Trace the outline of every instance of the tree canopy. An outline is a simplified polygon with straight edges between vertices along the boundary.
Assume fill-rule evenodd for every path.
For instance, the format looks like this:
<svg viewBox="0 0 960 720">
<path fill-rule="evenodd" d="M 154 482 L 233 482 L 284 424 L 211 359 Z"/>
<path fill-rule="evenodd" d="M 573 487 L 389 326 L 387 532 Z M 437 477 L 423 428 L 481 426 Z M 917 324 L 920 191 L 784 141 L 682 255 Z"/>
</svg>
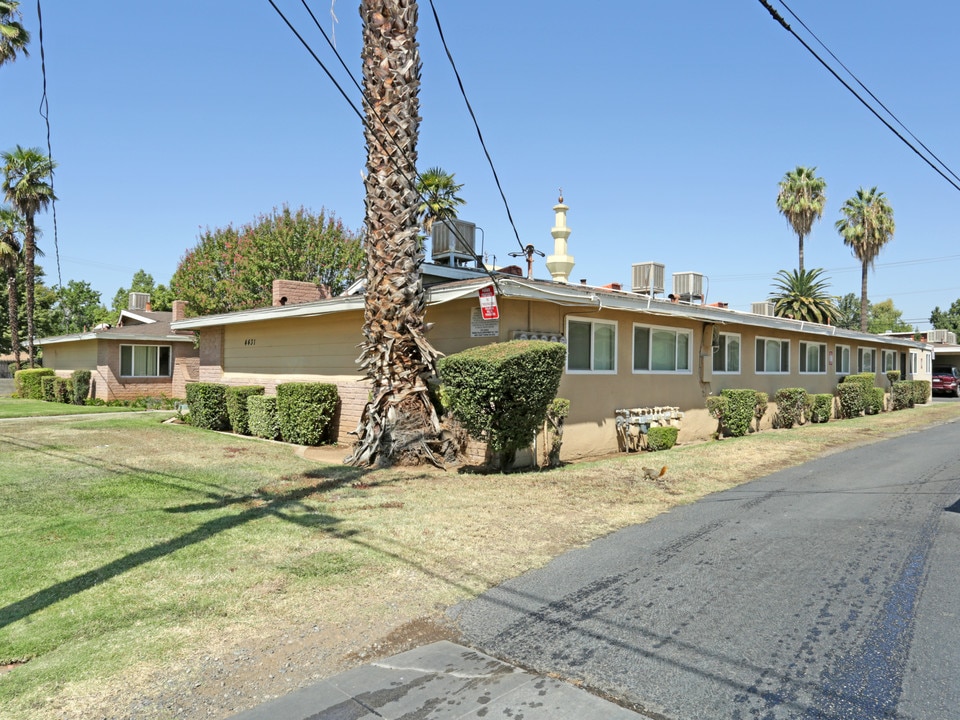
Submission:
<svg viewBox="0 0 960 720">
<path fill-rule="evenodd" d="M 303 208 L 293 211 L 284 206 L 241 226 L 205 230 L 194 248 L 185 252 L 171 280 L 170 287 L 175 298 L 187 301 L 187 312 L 192 315 L 215 314 L 269 306 L 272 301 L 272 282 L 277 279 L 311 282 L 329 287 L 333 294 L 340 293 L 363 273 L 364 252 L 359 237 L 345 227 L 339 219 L 323 210 L 317 215 Z"/>
<path fill-rule="evenodd" d="M 836 321 L 838 313 L 833 297 L 828 292 L 828 278 L 821 277 L 824 269 L 814 269 L 809 271 L 795 270 L 791 272 L 780 270 L 774 280 L 773 287 L 775 291 L 769 299 L 775 303 L 775 314 L 779 317 L 784 317 L 829 325 Z"/>
<path fill-rule="evenodd" d="M 19 0 L 0 0 L 0 66 L 8 62 L 13 62 L 19 54 L 29 56 L 27 49 L 30 39 L 30 34 L 23 26 L 21 22 L 22 17 L 19 7 Z"/>
<path fill-rule="evenodd" d="M 902 311 L 896 308 L 892 299 L 889 299 L 875 303 L 871 303 L 869 309 L 868 332 L 875 334 L 882 334 L 888 332 L 908 332 L 914 330 L 913 326 L 903 320 Z"/>
<path fill-rule="evenodd" d="M 826 201 L 825 191 L 826 185 L 824 178 L 815 176 L 816 168 L 808 168 L 799 165 L 794 170 L 787 172 L 780 183 L 776 201 L 778 209 L 798 236 L 799 246 L 799 272 L 804 272 L 804 238 L 810 234 L 814 221 L 821 218 Z"/>
<path fill-rule="evenodd" d="M 938 305 L 931 311 L 930 322 L 934 329 L 944 329 L 956 333 L 960 336 L 960 297 L 953 302 L 948 310 L 942 312 Z"/>
<path fill-rule="evenodd" d="M 91 329 L 101 322 L 116 322 L 116 315 L 107 310 L 101 303 L 101 294 L 93 289 L 89 283 L 85 281 L 70 280 L 64 287 L 55 289 L 59 300 L 58 313 L 61 317 L 60 322 L 63 333 L 78 333 Z"/>
<path fill-rule="evenodd" d="M 115 293 L 111 307 L 114 317 L 118 316 L 121 311 L 127 309 L 129 304 L 129 295 L 133 292 L 150 294 L 151 309 L 155 311 L 169 311 L 172 307 L 172 302 L 175 298 L 173 291 L 162 284 L 156 284 L 152 275 L 141 268 L 134 274 L 129 289 L 121 286 Z"/>
</svg>

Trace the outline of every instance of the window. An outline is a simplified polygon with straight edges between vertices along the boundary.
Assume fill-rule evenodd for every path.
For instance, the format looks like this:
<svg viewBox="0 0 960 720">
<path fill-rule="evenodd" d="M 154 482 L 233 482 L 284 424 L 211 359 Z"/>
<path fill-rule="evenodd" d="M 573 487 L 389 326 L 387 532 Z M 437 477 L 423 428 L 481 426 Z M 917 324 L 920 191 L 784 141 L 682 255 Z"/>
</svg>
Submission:
<svg viewBox="0 0 960 720">
<path fill-rule="evenodd" d="M 858 348 L 858 360 L 859 372 L 876 372 L 876 350 L 871 348 L 862 348 Z"/>
<path fill-rule="evenodd" d="M 917 369 L 918 354 L 911 352 L 910 358 L 911 366 L 911 376 L 916 375 L 918 370 Z"/>
<path fill-rule="evenodd" d="M 889 371 L 897 370 L 897 352 L 894 350 L 883 350 L 881 356 L 881 372 L 885 373 Z"/>
<path fill-rule="evenodd" d="M 851 351 L 849 346 L 837 345 L 836 348 L 836 372 L 840 374 L 848 374 L 851 372 L 850 367 L 850 355 Z"/>
<path fill-rule="evenodd" d="M 740 373 L 740 334 L 719 333 L 719 345 L 714 349 L 713 356 L 713 371 L 717 373 Z"/>
<path fill-rule="evenodd" d="M 691 365 L 690 355 L 692 331 L 686 330 L 635 325 L 633 337 L 633 371 L 638 372 L 689 373 Z"/>
<path fill-rule="evenodd" d="M 171 346 L 135 345 L 120 345 L 120 377 L 169 377 L 171 373 Z"/>
<path fill-rule="evenodd" d="M 790 369 L 789 359 L 790 347 L 789 341 L 769 338 L 756 338 L 756 373 L 789 373 Z"/>
<path fill-rule="evenodd" d="M 567 319 L 567 372 L 593 372 L 616 373 L 617 323 L 608 321 Z"/>
<path fill-rule="evenodd" d="M 826 344 L 818 343 L 800 342 L 800 373 L 826 373 Z"/>
</svg>

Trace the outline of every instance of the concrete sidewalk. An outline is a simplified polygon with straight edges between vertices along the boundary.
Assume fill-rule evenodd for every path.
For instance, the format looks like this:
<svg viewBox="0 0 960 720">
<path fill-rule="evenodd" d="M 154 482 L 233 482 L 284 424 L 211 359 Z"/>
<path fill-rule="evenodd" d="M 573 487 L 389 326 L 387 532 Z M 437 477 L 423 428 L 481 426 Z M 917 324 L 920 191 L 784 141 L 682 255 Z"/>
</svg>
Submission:
<svg viewBox="0 0 960 720">
<path fill-rule="evenodd" d="M 636 720 L 641 716 L 559 680 L 533 675 L 481 653 L 447 641 L 441 641 L 345 672 L 309 687 L 234 716 L 232 720 L 363 720 L 415 718 L 419 720 L 455 720 L 459 718 L 522 718 L 526 720 Z"/>
</svg>

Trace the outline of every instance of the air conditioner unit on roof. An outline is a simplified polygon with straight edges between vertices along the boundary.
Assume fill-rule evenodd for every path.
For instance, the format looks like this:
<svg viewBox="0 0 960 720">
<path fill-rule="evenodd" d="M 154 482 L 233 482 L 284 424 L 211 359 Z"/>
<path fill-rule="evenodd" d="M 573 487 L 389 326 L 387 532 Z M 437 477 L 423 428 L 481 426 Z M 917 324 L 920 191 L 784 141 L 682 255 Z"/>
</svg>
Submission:
<svg viewBox="0 0 960 720">
<path fill-rule="evenodd" d="M 475 243 L 476 225 L 472 222 L 456 219 L 445 221 L 438 221 L 433 224 L 431 232 L 431 254 L 434 262 L 447 262 L 451 265 L 461 265 L 476 260 Z"/>
<path fill-rule="evenodd" d="M 703 299 L 703 275 L 695 272 L 682 272 L 673 274 L 673 295 L 682 300 L 686 301 L 699 300 Z"/>
<path fill-rule="evenodd" d="M 665 265 L 654 262 L 645 262 L 632 265 L 632 292 L 650 295 L 662 294 L 664 291 L 664 285 Z"/>
<path fill-rule="evenodd" d="M 754 302 L 751 311 L 754 314 L 772 317 L 775 316 L 775 304 L 770 302 Z"/>
</svg>

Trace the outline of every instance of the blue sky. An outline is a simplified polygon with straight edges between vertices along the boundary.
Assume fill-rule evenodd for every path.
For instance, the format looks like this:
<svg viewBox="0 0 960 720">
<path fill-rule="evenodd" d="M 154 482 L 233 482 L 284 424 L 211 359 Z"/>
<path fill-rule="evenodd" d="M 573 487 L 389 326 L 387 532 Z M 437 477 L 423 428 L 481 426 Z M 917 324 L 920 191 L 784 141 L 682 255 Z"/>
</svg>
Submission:
<svg viewBox="0 0 960 720">
<path fill-rule="evenodd" d="M 860 105 L 756 0 L 665 2 L 614 0 L 593 4 L 560 0 L 434 0 L 523 242 L 552 253 L 553 206 L 561 186 L 569 211 L 572 281 L 630 283 L 633 262 L 662 262 L 668 272 L 697 271 L 708 277 L 708 302 L 723 301 L 741 311 L 766 298 L 777 270 L 797 267 L 797 240 L 774 206 L 778 180 L 798 164 L 814 166 L 827 182 L 827 209 L 805 244 L 805 266 L 826 268 L 834 294 L 859 293 L 861 269 L 834 229 L 841 204 L 861 186 L 879 186 L 894 207 L 897 231 L 869 276 L 870 301 L 892 298 L 909 322 L 925 329 L 930 311 L 960 298 L 960 248 L 956 241 L 958 193 Z M 332 211 L 354 230 L 362 228 L 364 148 L 360 120 L 265 0 L 146 3 L 108 0 L 92 11 L 87 3 L 45 0 L 43 17 L 53 154 L 62 279 L 88 280 L 107 304 L 141 267 L 165 284 L 202 228 L 244 223 L 283 204 Z M 791 0 L 790 7 L 928 147 L 960 174 L 958 127 L 960 56 L 954 51 L 960 5 L 944 0 L 919 5 L 887 0 Z M 428 3 L 421 2 L 419 35 L 423 62 L 419 166 L 441 165 L 464 184 L 462 216 L 483 228 L 484 251 L 502 265 L 518 245 L 442 47 Z M 35 3 L 28 0 L 21 6 L 34 37 L 30 58 L 0 68 L 0 149 L 46 145 Z M 310 3 L 353 73 L 359 78 L 360 21 L 356 2 L 336 1 L 334 26 L 329 0 Z M 297 0 L 276 0 L 358 105 L 359 95 Z M 56 282 L 52 217 L 40 216 L 48 281 Z M 535 275 L 550 278 L 541 260 Z M 779 0 L 770 2 L 792 22 Z"/>
</svg>

